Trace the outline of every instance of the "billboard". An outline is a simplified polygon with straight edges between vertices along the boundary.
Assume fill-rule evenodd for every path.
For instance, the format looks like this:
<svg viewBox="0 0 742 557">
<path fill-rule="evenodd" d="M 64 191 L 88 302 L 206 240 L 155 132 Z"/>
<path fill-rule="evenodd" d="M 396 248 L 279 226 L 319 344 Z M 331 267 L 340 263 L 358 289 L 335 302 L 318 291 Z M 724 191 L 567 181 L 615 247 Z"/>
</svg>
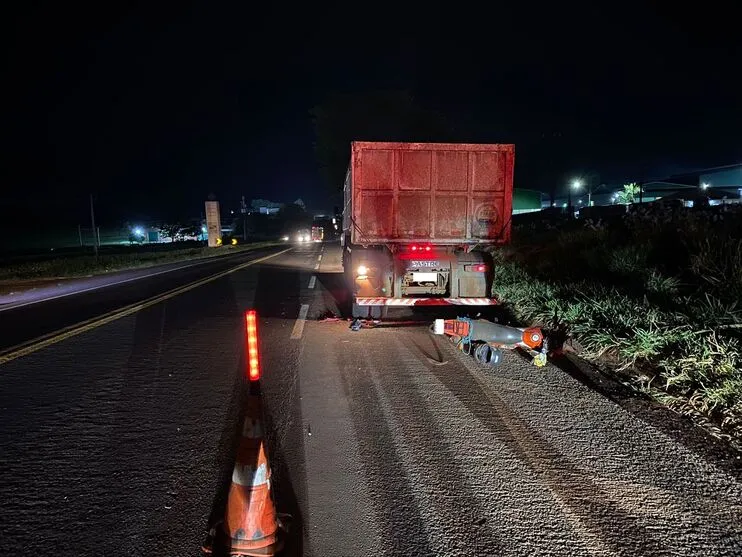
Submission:
<svg viewBox="0 0 742 557">
<path fill-rule="evenodd" d="M 205 201 L 206 217 L 206 222 L 208 238 L 208 247 L 216 247 L 221 245 L 221 228 L 219 204 L 218 201 Z"/>
</svg>

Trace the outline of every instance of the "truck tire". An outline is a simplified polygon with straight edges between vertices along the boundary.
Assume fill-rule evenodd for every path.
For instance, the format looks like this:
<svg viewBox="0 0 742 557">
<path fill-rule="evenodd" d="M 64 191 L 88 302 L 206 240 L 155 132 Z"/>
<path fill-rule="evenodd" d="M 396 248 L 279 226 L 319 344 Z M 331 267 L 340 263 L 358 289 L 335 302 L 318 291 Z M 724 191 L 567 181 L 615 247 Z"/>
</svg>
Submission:
<svg viewBox="0 0 742 557">
<path fill-rule="evenodd" d="M 352 306 L 352 318 L 371 319 L 383 319 L 387 317 L 388 311 L 388 306 L 364 306 L 353 303 Z"/>
<path fill-rule="evenodd" d="M 371 306 L 371 319 L 385 319 L 388 314 L 388 308 L 385 304 L 384 306 Z"/>
<path fill-rule="evenodd" d="M 364 319 L 368 319 L 370 315 L 370 310 L 369 312 L 371 306 L 362 306 L 353 302 L 352 306 L 352 310 L 351 314 L 353 319 L 359 318 Z"/>
</svg>

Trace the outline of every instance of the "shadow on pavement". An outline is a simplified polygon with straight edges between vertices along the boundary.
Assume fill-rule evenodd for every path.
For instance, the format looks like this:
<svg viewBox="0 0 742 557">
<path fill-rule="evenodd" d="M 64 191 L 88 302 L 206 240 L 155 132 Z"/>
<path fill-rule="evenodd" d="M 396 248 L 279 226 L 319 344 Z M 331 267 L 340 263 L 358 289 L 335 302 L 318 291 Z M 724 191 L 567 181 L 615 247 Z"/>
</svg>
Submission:
<svg viewBox="0 0 742 557">
<path fill-rule="evenodd" d="M 694 424 L 690 419 L 675 412 L 603 373 L 588 363 L 576 357 L 563 354 L 549 358 L 550 362 L 582 384 L 620 406 L 626 411 L 659 430 L 672 439 L 713 464 L 719 466 L 742 481 L 742 461 L 736 453 L 720 440 L 716 439 Z"/>
<path fill-rule="evenodd" d="M 350 292 L 345 279 L 345 274 L 340 272 L 326 272 L 324 273 L 316 273 L 317 281 L 322 287 L 326 296 L 325 305 L 327 309 L 333 312 L 337 311 L 337 316 L 350 317 L 352 302 Z"/>
</svg>

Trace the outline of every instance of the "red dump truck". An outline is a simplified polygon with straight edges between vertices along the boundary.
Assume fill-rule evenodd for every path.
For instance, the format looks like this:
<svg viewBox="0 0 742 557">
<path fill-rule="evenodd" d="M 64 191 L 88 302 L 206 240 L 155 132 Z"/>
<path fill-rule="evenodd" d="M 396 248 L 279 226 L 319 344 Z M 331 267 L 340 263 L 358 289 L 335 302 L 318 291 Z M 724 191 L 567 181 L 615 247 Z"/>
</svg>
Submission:
<svg viewBox="0 0 742 557">
<path fill-rule="evenodd" d="M 505 243 L 510 239 L 514 161 L 514 144 L 468 144 L 353 142 L 351 159 L 344 186 L 343 234 L 341 238 L 344 271 L 353 294 L 353 317 L 384 317 L 390 307 L 432 305 L 490 305 L 494 271 L 491 258 L 481 247 Z"/>
</svg>

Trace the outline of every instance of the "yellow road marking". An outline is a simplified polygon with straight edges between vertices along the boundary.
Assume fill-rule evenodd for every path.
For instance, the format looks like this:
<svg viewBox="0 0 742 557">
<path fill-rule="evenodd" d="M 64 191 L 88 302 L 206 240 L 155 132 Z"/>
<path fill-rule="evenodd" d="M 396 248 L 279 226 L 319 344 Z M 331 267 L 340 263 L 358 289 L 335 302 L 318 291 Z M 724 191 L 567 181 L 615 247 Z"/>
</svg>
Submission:
<svg viewBox="0 0 742 557">
<path fill-rule="evenodd" d="M 41 336 L 4 350 L 0 352 L 0 365 L 4 364 L 37 351 L 44 348 L 132 314 L 171 298 L 238 271 L 290 251 L 290 248 L 273 254 L 241 264 L 235 267 L 153 297 L 148 299 L 78 323 Z"/>
</svg>

